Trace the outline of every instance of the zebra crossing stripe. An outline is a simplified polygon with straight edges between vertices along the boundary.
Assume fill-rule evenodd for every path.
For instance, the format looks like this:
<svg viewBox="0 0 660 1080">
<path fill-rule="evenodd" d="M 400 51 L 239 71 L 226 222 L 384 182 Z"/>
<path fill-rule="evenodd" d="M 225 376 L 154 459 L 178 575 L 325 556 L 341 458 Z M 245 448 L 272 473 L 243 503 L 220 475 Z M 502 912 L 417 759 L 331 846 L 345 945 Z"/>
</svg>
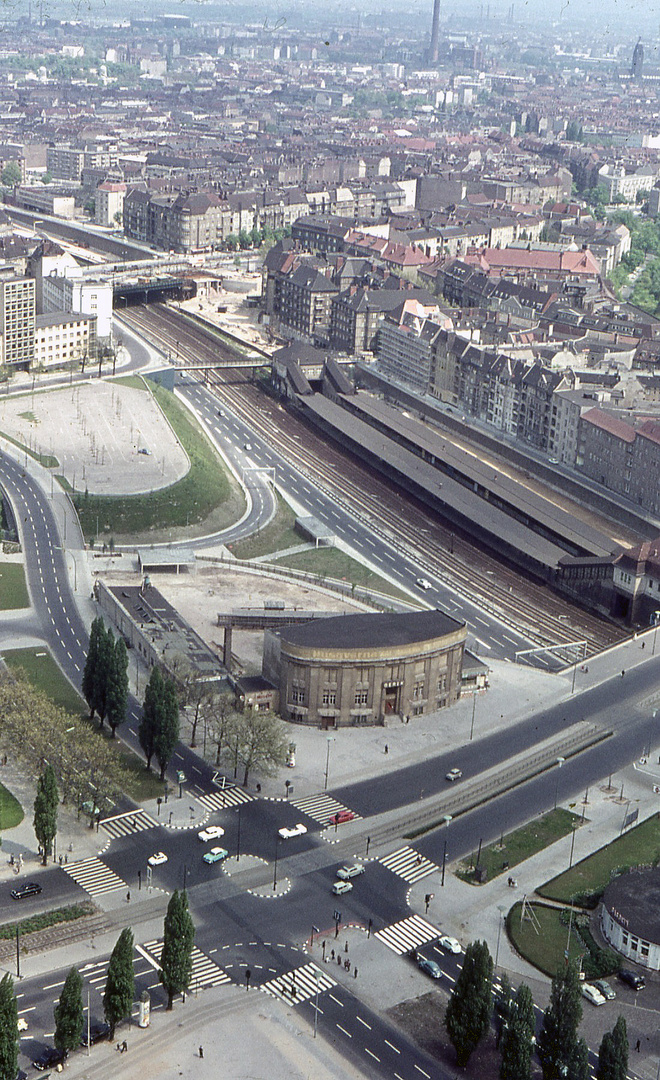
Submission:
<svg viewBox="0 0 660 1080">
<path fill-rule="evenodd" d="M 193 946 L 192 953 L 192 965 L 191 978 L 189 990 L 231 983 L 230 976 L 201 951 L 197 946 Z M 163 940 L 156 939 L 137 947 L 142 955 L 158 968 L 163 948 Z"/>
<path fill-rule="evenodd" d="M 429 860 L 410 847 L 406 846 L 380 859 L 381 864 L 385 866 L 404 880 L 412 884 L 441 869 L 435 863 Z"/>
<path fill-rule="evenodd" d="M 408 918 L 383 929 L 377 932 L 374 936 L 393 951 L 399 955 L 409 952 L 422 944 L 438 937 L 440 931 L 418 915 L 414 915 Z"/>
<path fill-rule="evenodd" d="M 133 812 L 129 812 L 109 818 L 104 819 L 98 824 L 113 838 L 117 838 L 158 826 L 158 822 L 141 808 Z"/>
<path fill-rule="evenodd" d="M 229 786 L 218 792 L 209 794 L 199 797 L 198 801 L 209 811 L 223 810 L 230 806 L 234 806 L 254 800 L 255 796 L 252 795 L 235 786 Z"/>
<path fill-rule="evenodd" d="M 291 800 L 292 805 L 318 822 L 323 825 L 329 824 L 332 817 L 338 812 L 349 809 L 343 804 L 324 793 L 302 799 Z M 354 812 L 354 820 L 359 819 L 360 815 Z"/>
<path fill-rule="evenodd" d="M 102 895 L 116 890 L 120 888 L 127 889 L 127 883 L 116 874 L 104 863 L 96 857 L 91 857 L 76 863 L 68 864 L 62 867 L 67 874 L 92 896 Z"/>
<path fill-rule="evenodd" d="M 290 971 L 278 977 L 260 985 L 258 989 L 272 996 L 289 1005 L 303 1002 L 336 985 L 336 981 L 326 972 L 312 962 L 299 968 Z"/>
</svg>

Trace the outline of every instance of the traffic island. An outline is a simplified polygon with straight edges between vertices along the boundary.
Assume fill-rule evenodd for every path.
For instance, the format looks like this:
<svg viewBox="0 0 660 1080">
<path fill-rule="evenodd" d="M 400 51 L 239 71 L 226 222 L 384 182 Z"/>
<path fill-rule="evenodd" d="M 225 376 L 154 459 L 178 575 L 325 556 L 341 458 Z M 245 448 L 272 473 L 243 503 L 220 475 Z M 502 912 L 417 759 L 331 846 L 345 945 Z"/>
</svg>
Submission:
<svg viewBox="0 0 660 1080">
<path fill-rule="evenodd" d="M 501 837 L 499 842 L 477 849 L 471 856 L 469 862 L 463 862 L 456 869 L 456 876 L 471 885 L 481 885 L 508 871 L 567 835 L 584 823 L 584 818 L 568 810 L 558 808 L 547 813 L 518 829 Z"/>
</svg>

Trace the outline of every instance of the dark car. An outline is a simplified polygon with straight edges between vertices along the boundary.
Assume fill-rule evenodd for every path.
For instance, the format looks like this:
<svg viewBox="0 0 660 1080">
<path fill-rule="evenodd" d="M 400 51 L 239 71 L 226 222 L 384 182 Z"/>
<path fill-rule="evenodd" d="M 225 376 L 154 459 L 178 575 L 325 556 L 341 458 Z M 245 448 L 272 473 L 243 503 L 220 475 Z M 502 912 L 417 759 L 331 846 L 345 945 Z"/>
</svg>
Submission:
<svg viewBox="0 0 660 1080">
<path fill-rule="evenodd" d="M 637 991 L 645 987 L 645 981 L 644 977 L 629 969 L 621 969 L 618 974 L 620 979 L 628 986 Z"/>
<path fill-rule="evenodd" d="M 89 1045 L 93 1045 L 108 1038 L 110 1031 L 110 1027 L 107 1023 L 99 1021 L 91 1024 L 89 1032 Z M 83 1030 L 83 1034 L 80 1041 L 81 1047 L 87 1047 L 88 1043 L 88 1036 L 86 1025 Z"/>
<path fill-rule="evenodd" d="M 11 891 L 11 897 L 16 900 L 20 900 L 42 893 L 42 887 L 39 883 L 31 882 L 23 885 L 18 888 Z"/>
<path fill-rule="evenodd" d="M 55 1068 L 64 1062 L 66 1055 L 64 1051 L 61 1051 L 54 1047 L 46 1047 L 38 1057 L 33 1062 L 33 1067 L 41 1071 L 50 1068 Z"/>
</svg>

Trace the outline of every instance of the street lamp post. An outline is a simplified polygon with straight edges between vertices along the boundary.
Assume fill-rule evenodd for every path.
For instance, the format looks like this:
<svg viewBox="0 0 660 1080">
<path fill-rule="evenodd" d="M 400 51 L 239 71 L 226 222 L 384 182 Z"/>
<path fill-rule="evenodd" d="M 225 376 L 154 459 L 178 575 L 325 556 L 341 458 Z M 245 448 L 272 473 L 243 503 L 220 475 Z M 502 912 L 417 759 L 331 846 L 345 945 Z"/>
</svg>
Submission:
<svg viewBox="0 0 660 1080">
<path fill-rule="evenodd" d="M 477 692 L 476 687 L 473 693 L 473 700 L 472 713 L 470 733 L 470 741 L 472 741 L 475 721 L 476 703 L 477 696 Z"/>
<path fill-rule="evenodd" d="M 275 844 L 274 874 L 273 881 L 273 891 L 275 892 L 277 888 L 277 873 L 278 851 L 278 847 L 279 837 L 276 833 Z"/>
<path fill-rule="evenodd" d="M 498 965 L 499 953 L 501 930 L 506 908 L 504 905 L 498 905 L 498 911 L 500 916 L 498 920 L 498 931 L 496 948 L 495 967 L 496 969 Z"/>
<path fill-rule="evenodd" d="M 557 810 L 558 794 L 559 772 L 566 758 L 559 756 L 557 759 L 557 767 L 558 765 L 557 773 L 554 804 L 554 809 Z"/>
<path fill-rule="evenodd" d="M 331 743 L 334 741 L 331 735 L 326 736 L 327 742 L 326 762 L 324 782 L 324 791 L 327 790 L 328 783 L 329 767 L 329 762 Z"/>
<path fill-rule="evenodd" d="M 569 865 L 569 870 L 572 866 L 574 850 L 575 836 L 577 826 L 577 822 L 574 821 L 572 825 L 572 836 L 570 852 Z"/>
</svg>

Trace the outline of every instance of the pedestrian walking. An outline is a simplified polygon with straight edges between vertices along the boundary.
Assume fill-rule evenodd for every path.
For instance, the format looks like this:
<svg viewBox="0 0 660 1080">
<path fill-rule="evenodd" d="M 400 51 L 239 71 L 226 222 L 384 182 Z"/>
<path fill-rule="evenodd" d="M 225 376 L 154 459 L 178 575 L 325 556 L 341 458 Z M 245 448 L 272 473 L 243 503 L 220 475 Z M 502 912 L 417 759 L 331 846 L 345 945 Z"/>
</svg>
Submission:
<svg viewBox="0 0 660 1080">
<path fill-rule="evenodd" d="M 331 958 L 334 962 L 335 956 L 335 951 L 333 947 L 331 950 Z"/>
<path fill-rule="evenodd" d="M 126 898 L 127 903 L 130 903 L 131 895 L 130 891 L 131 890 L 127 891 Z"/>
<path fill-rule="evenodd" d="M 204 1056 L 203 1045 L 202 1047 L 200 1044 L 198 1054 L 199 1052 L 199 1058 L 203 1060 Z"/>
<path fill-rule="evenodd" d="M 640 1040 L 638 1037 L 635 1048 L 636 1052 L 640 1052 Z"/>
<path fill-rule="evenodd" d="M 384 749 L 384 753 L 387 754 L 389 753 L 389 748 L 388 744 L 385 744 Z"/>
<path fill-rule="evenodd" d="M 121 1053 L 126 1052 L 128 1048 L 126 1039 L 122 1042 Z"/>
<path fill-rule="evenodd" d="M 345 943 L 345 947 L 344 949 L 345 953 L 348 953 L 349 949 L 349 945 L 347 940 Z"/>
<path fill-rule="evenodd" d="M 356 980 L 358 975 L 358 971 L 357 967 L 354 967 L 354 977 Z"/>
<path fill-rule="evenodd" d="M 621 677 L 623 678 L 625 675 L 625 670 L 624 668 L 621 672 Z"/>
<path fill-rule="evenodd" d="M 342 963 L 341 956 L 339 956 L 338 954 L 337 959 L 338 966 L 341 966 Z"/>
</svg>

